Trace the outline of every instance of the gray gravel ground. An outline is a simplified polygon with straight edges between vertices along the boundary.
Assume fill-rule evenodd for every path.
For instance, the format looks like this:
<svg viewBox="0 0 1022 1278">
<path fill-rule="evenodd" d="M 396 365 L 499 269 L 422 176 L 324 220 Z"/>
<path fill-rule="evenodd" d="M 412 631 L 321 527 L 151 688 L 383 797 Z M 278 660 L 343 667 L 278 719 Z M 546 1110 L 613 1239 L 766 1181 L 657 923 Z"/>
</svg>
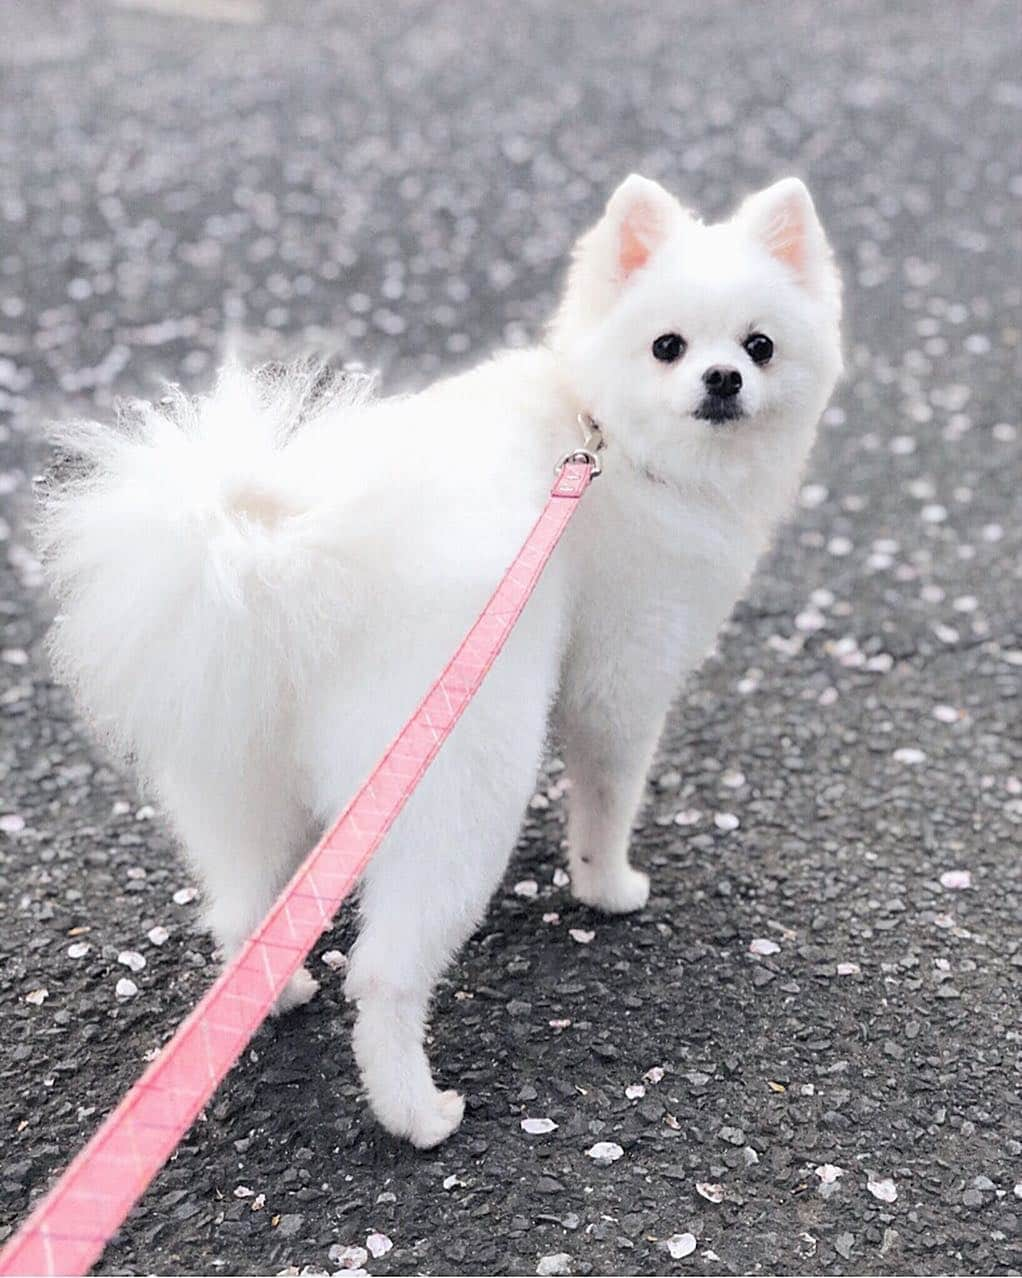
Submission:
<svg viewBox="0 0 1022 1278">
<path fill-rule="evenodd" d="M 350 943 L 348 916 L 319 951 L 325 990 L 309 1009 L 264 1030 L 102 1261 L 101 1272 L 258 1273 L 341 1268 L 376 1230 L 394 1246 L 365 1265 L 374 1274 L 524 1272 L 629 1273 L 1016 1273 L 1022 1203 L 1020 1052 L 1022 750 L 1017 731 L 1022 652 L 1019 600 L 1019 16 L 1012 3 L 519 3 L 264 3 L 254 0 L 6 1 L 0 59 L 0 337 L 2 752 L 0 756 L 1 1236 L 90 1131 L 212 977 L 211 952 L 165 828 L 134 787 L 93 753 L 48 674 L 42 644 L 48 611 L 25 523 L 47 413 L 109 409 L 114 394 L 153 394 L 165 374 L 197 387 L 209 377 L 224 328 L 247 328 L 274 348 L 324 343 L 386 369 L 385 388 L 412 384 L 538 332 L 570 240 L 630 168 L 661 178 L 714 216 L 753 186 L 795 169 L 808 178 L 839 251 L 848 283 L 848 378 L 826 419 L 798 514 L 672 719 L 637 839 L 638 861 L 654 869 L 654 898 L 640 916 L 609 922 L 572 903 L 556 877 L 563 818 L 556 761 L 537 792 L 507 883 L 439 995 L 433 1035 L 445 1078 L 469 1096 L 464 1128 L 441 1150 L 418 1155 L 369 1123 L 355 1081 L 341 982 L 320 957 Z M 597 1140 L 619 1143 L 624 1156 L 603 1167 L 584 1154 Z M 552 1134 L 526 1135 L 524 1116 L 556 1120 Z M 135 974 L 117 960 L 127 950 L 146 959 Z"/>
</svg>

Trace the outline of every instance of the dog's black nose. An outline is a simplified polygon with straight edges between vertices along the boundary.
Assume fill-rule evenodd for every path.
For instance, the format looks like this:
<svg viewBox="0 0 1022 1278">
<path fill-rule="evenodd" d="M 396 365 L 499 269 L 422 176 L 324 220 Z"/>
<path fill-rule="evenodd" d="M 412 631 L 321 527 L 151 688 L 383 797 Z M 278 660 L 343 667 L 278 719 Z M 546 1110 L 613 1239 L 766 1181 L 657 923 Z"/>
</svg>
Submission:
<svg viewBox="0 0 1022 1278">
<path fill-rule="evenodd" d="M 703 381 L 708 391 L 713 395 L 723 398 L 729 398 L 735 396 L 740 390 L 743 384 L 741 374 L 736 368 L 724 366 L 712 366 L 703 375 Z"/>
</svg>

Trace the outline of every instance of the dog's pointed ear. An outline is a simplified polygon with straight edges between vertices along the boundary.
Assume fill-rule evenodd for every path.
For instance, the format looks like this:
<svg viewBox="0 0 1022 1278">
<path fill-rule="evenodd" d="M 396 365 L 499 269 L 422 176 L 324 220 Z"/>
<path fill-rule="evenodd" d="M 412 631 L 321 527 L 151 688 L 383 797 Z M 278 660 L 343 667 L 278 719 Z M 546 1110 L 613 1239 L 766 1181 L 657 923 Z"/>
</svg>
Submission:
<svg viewBox="0 0 1022 1278">
<path fill-rule="evenodd" d="M 748 198 L 739 211 L 738 218 L 745 226 L 750 236 L 763 246 L 769 254 L 790 270 L 806 290 L 817 295 L 825 285 L 828 275 L 833 273 L 829 248 L 808 189 L 798 178 L 790 177 L 781 180 Z"/>
<path fill-rule="evenodd" d="M 617 188 L 609 199 L 602 222 L 613 252 L 613 274 L 618 283 L 623 283 L 646 264 L 677 226 L 683 214 L 678 201 L 656 182 L 632 173 Z"/>
</svg>

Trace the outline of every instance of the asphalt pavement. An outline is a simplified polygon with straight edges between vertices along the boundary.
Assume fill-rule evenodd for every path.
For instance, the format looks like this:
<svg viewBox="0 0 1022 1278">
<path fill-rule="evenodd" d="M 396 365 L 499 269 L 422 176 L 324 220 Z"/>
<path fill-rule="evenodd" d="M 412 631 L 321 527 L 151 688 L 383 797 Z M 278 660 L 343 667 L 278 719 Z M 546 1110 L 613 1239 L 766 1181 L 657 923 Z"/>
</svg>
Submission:
<svg viewBox="0 0 1022 1278">
<path fill-rule="evenodd" d="M 353 937 L 347 914 L 315 955 L 324 990 L 309 1008 L 263 1030 L 101 1261 L 100 1273 L 271 1274 L 363 1267 L 373 1274 L 1019 1273 L 1022 1199 L 1022 811 L 1020 549 L 1020 19 L 1015 5 L 988 0 L 635 4 L 189 0 L 6 0 L 0 44 L 0 503 L 0 1238 L 11 1229 L 209 982 L 215 969 L 192 884 L 151 801 L 91 747 L 48 671 L 42 643 L 50 611 L 27 524 L 49 416 L 109 412 L 117 395 L 157 395 L 163 377 L 201 388 L 229 331 L 275 356 L 311 345 L 383 370 L 383 390 L 413 386 L 541 331 L 570 242 L 628 170 L 659 178 L 710 217 L 723 214 L 748 190 L 794 170 L 809 181 L 846 273 L 848 374 L 825 420 L 797 512 L 671 719 L 636 840 L 637 861 L 654 872 L 653 898 L 640 915 L 609 921 L 573 903 L 561 881 L 562 777 L 555 755 L 539 785 L 506 883 L 439 994 L 431 1032 L 443 1080 L 467 1093 L 464 1127 L 441 1149 L 419 1154 L 374 1127 L 359 1096 L 337 963 Z M 622 1149 L 614 1162 L 587 1155 L 601 1141 Z M 555 1130 L 530 1135 L 524 1118 L 552 1119 Z"/>
</svg>

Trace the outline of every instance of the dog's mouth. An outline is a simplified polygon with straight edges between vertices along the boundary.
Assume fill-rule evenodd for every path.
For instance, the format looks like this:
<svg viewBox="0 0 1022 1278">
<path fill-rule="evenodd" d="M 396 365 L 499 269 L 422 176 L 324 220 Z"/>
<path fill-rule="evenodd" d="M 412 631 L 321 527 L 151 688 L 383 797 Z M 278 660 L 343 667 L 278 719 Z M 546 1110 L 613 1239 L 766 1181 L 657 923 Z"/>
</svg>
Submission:
<svg viewBox="0 0 1022 1278">
<path fill-rule="evenodd" d="M 716 425 L 737 421 L 745 416 L 745 411 L 740 402 L 733 398 L 723 398 L 716 396 L 706 396 L 696 409 L 693 415 L 696 419 L 710 422 Z"/>
</svg>

